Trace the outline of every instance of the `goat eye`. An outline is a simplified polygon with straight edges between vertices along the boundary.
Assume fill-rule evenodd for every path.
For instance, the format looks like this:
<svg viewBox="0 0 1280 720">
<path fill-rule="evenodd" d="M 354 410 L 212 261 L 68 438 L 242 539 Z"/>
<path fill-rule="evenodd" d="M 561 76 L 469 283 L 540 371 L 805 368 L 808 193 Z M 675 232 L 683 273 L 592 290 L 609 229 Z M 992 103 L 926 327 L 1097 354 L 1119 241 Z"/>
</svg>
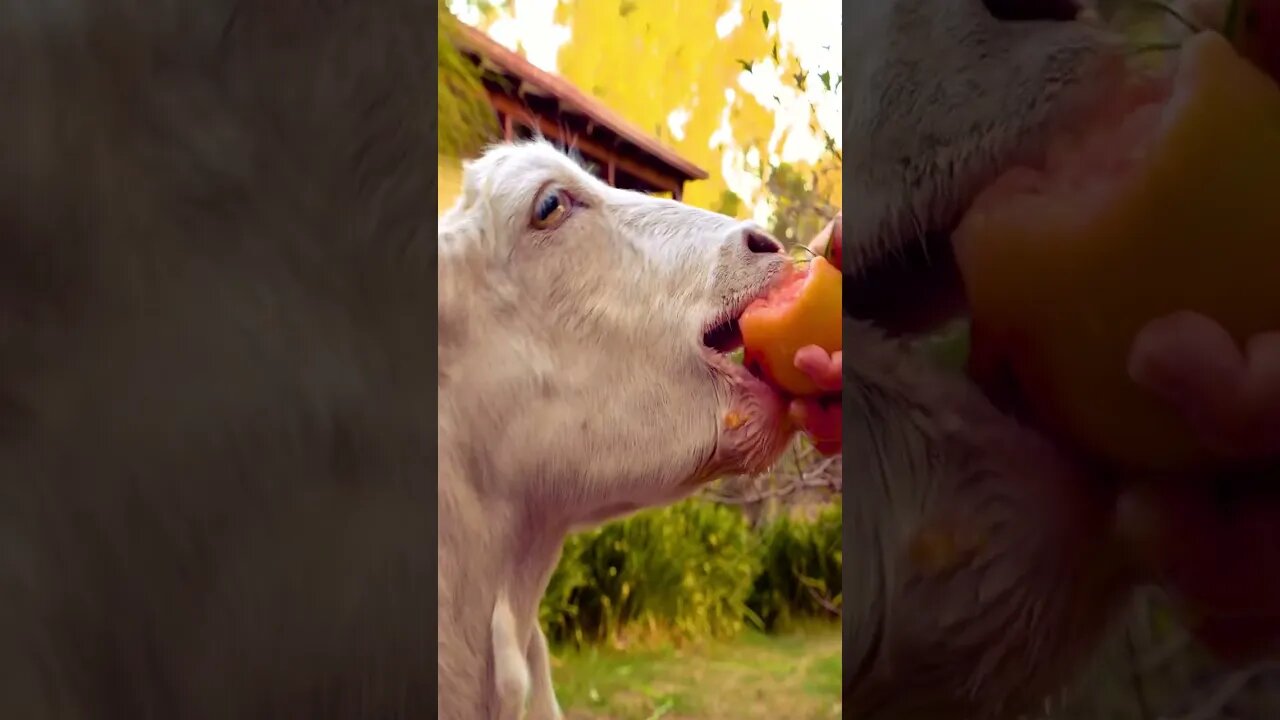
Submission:
<svg viewBox="0 0 1280 720">
<path fill-rule="evenodd" d="M 533 227 L 537 229 L 551 229 L 563 221 L 568 214 L 572 200 L 563 190 L 552 188 L 543 192 L 535 202 L 532 223 Z"/>
<path fill-rule="evenodd" d="M 1072 21 L 1077 19 L 1081 11 L 1080 0 L 982 0 L 987 10 L 995 19 L 1003 21 Z"/>
</svg>

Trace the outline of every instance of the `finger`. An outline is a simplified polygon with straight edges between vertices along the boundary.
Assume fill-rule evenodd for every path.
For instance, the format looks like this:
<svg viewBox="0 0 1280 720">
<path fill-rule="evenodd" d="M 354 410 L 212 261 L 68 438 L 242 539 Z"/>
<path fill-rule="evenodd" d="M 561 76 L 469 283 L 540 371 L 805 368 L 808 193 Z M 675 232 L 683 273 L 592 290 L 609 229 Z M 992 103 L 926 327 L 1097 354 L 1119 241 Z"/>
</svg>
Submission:
<svg viewBox="0 0 1280 720">
<path fill-rule="evenodd" d="M 839 443 L 842 427 L 842 413 L 839 405 L 824 406 L 818 401 L 811 399 L 799 399 L 792 402 L 790 409 L 790 413 L 796 424 L 816 442 L 831 443 Z"/>
<path fill-rule="evenodd" d="M 1231 438 L 1252 433 L 1253 420 L 1245 358 L 1235 340 L 1218 323 L 1198 313 L 1180 312 L 1153 321 L 1140 330 L 1131 347 L 1128 369 L 1131 378 L 1179 412 L 1200 431 L 1211 445 L 1227 447 L 1236 444 Z"/>
<path fill-rule="evenodd" d="M 809 376 L 820 389 L 827 392 L 835 392 L 842 389 L 842 351 L 830 354 L 824 349 L 814 344 L 800 348 L 797 352 L 794 359 L 794 363 L 797 369 Z"/>
<path fill-rule="evenodd" d="M 1255 405 L 1255 412 L 1265 424 L 1280 424 L 1280 332 L 1265 332 L 1254 336 L 1246 343 L 1247 388 L 1246 392 Z"/>
<path fill-rule="evenodd" d="M 1130 357 L 1130 376 L 1178 410 L 1199 432 L 1208 446 L 1225 456 L 1242 459 L 1257 459 L 1280 454 L 1280 332 L 1260 333 L 1250 338 L 1242 352 L 1232 337 L 1216 322 L 1198 313 L 1182 312 L 1157 319 L 1143 328 L 1135 339 Z"/>
<path fill-rule="evenodd" d="M 1198 403 L 1238 383 L 1244 369 L 1244 358 L 1235 341 L 1220 324 L 1201 314 L 1190 312 L 1180 312 L 1154 320 L 1142 328 L 1134 339 L 1130 352 L 1128 370 L 1132 379 L 1170 401 Z"/>
<path fill-rule="evenodd" d="M 1247 431 L 1247 436 L 1235 438 L 1238 451 L 1254 459 L 1280 455 L 1280 332 L 1258 333 L 1249 339 L 1245 348 L 1245 369 L 1240 392 L 1243 409 L 1237 426 Z"/>
<path fill-rule="evenodd" d="M 802 429 L 806 427 L 808 418 L 808 412 L 804 401 L 798 399 L 793 401 L 789 404 L 788 411 L 788 415 L 794 425 Z"/>
</svg>

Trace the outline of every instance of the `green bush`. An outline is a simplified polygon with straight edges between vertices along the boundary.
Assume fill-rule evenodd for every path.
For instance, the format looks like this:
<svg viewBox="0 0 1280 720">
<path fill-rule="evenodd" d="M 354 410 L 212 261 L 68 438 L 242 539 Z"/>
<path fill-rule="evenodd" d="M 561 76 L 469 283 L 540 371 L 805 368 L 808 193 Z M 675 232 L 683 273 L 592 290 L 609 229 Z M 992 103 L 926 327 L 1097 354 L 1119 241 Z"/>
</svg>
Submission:
<svg viewBox="0 0 1280 720">
<path fill-rule="evenodd" d="M 569 538 L 547 588 L 539 617 L 552 643 L 581 645 L 620 639 L 633 632 L 656 631 L 682 639 L 733 635 L 747 624 L 763 628 L 777 627 L 800 615 L 831 616 L 802 585 L 814 583 L 823 598 L 839 592 L 840 507 L 824 510 L 816 523 L 788 520 L 772 524 L 762 533 L 753 532 L 739 509 L 696 499 L 640 513 Z M 797 563 L 790 571 L 787 562 Z"/>
<path fill-rule="evenodd" d="M 570 641 L 580 644 L 616 638 L 633 625 L 658 627 L 684 637 L 717 636 L 735 633 L 742 625 L 751 584 L 758 571 L 759 561 L 750 529 L 738 511 L 707 502 L 691 501 L 639 514 L 569 538 L 559 564 L 550 581 L 541 610 L 541 619 L 552 642 Z"/>
<path fill-rule="evenodd" d="M 762 570 L 756 579 L 748 605 L 753 614 L 761 620 L 764 630 L 784 630 L 800 618 L 833 617 L 833 611 L 839 608 L 842 595 L 842 509 L 839 503 L 824 507 L 815 520 L 800 520 L 785 515 L 766 526 L 762 531 L 761 544 Z"/>
</svg>

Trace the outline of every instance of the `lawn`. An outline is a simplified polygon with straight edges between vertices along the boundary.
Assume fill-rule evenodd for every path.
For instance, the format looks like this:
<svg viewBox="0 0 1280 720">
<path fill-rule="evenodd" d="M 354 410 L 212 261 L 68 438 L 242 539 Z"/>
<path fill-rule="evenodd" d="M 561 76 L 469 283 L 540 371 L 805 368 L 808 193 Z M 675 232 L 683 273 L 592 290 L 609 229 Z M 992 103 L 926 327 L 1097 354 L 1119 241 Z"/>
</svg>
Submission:
<svg viewBox="0 0 1280 720">
<path fill-rule="evenodd" d="M 748 633 L 730 641 L 703 643 L 693 647 L 638 650 L 591 649 L 580 652 L 558 652 L 552 662 L 557 693 L 568 720 L 823 720 L 840 717 L 841 639 L 838 624 L 777 636 Z"/>
</svg>

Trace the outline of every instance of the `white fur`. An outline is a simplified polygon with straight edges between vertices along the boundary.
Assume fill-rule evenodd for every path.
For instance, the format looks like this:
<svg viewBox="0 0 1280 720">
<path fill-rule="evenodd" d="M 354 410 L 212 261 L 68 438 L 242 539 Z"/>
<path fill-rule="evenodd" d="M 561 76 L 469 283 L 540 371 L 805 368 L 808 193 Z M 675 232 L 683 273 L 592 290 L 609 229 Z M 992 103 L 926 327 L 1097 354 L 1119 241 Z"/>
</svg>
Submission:
<svg viewBox="0 0 1280 720">
<path fill-rule="evenodd" d="M 498 707 L 497 717 L 501 720 L 562 720 L 562 715 L 555 693 L 551 675 L 550 652 L 544 633 L 536 623 L 532 626 L 527 645 L 521 645 L 516 628 L 517 624 L 506 593 L 500 593 L 494 608 L 491 624 L 494 661 L 495 690 Z"/>
<path fill-rule="evenodd" d="M 532 674 L 534 710 L 556 717 L 544 639 L 536 631 L 537 606 L 567 531 L 633 510 L 676 500 L 713 475 L 767 465 L 783 446 L 782 403 L 753 379 L 708 353 L 700 343 L 704 329 L 735 313 L 772 283 L 787 262 L 781 254 L 753 252 L 746 240 L 753 227 L 685 204 L 610 188 L 547 144 L 497 145 L 465 168 L 462 198 L 439 222 L 439 448 L 440 678 L 442 720 L 493 717 L 492 684 Z M 562 188 L 576 203 L 561 226 L 542 231 L 530 223 L 539 196 L 547 188 Z M 754 419 L 741 431 L 726 431 L 722 420 L 726 410 L 745 407 Z M 508 602 L 515 629 L 504 619 Z M 498 630 L 515 638 L 485 637 Z M 521 669 L 510 669 L 519 652 Z"/>
<path fill-rule="evenodd" d="M 491 626 L 495 691 L 498 709 L 494 720 L 522 720 L 531 685 L 530 674 L 523 643 L 518 639 L 516 621 L 509 602 L 504 593 L 500 592 L 492 614 Z"/>
<path fill-rule="evenodd" d="M 528 720 L 562 720 L 563 716 L 554 691 L 551 672 L 550 650 L 543 630 L 535 625 L 527 651 L 528 668 L 531 680 Z"/>
<path fill-rule="evenodd" d="M 878 259 L 932 230 L 947 230 L 975 194 L 1011 161 L 1029 159 L 1042 149 L 1048 132 L 1070 122 L 1106 89 L 1107 70 L 1121 57 L 1121 40 L 1093 23 L 1044 21 L 1002 22 L 992 17 L 981 0 L 886 0 L 855 4 L 846 24 L 854 33 L 844 52 L 852 73 L 846 80 L 846 134 L 852 171 L 846 177 L 850 194 L 859 204 L 846 215 L 845 236 L 853 261 Z"/>
</svg>

